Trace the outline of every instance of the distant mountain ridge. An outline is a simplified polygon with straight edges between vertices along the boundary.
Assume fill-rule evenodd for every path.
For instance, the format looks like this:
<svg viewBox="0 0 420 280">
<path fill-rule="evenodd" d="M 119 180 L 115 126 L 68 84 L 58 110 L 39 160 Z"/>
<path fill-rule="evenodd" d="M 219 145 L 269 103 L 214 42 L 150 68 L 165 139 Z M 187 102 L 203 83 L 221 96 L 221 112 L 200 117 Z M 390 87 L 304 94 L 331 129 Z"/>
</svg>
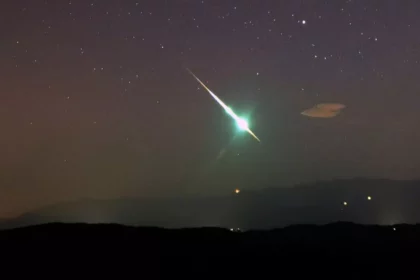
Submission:
<svg viewBox="0 0 420 280">
<path fill-rule="evenodd" d="M 420 181 L 402 181 L 371 179 L 354 179 L 350 180 L 336 180 L 319 182 L 311 184 L 303 184 L 290 188 L 269 188 L 257 191 L 243 191 L 238 195 L 233 194 L 219 197 L 151 198 L 132 198 L 108 200 L 85 200 L 58 204 L 41 208 L 11 220 L 0 222 L 0 228 L 11 228 L 52 222 L 79 223 L 114 223 L 141 226 L 153 226 L 169 228 L 194 227 L 217 227 L 251 229 L 263 229 L 281 227 L 293 224 L 325 224 L 340 221 L 346 221 L 365 224 L 391 224 L 420 222 L 420 206 L 418 202 L 420 195 Z"/>
</svg>

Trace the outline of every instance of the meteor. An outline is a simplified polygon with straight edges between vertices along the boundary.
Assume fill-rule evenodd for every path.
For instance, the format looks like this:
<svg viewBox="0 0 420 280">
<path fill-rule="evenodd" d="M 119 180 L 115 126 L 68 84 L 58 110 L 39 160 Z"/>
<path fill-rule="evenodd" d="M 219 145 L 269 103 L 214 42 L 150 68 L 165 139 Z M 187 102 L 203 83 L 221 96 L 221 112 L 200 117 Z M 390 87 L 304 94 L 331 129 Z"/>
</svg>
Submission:
<svg viewBox="0 0 420 280">
<path fill-rule="evenodd" d="M 219 98 L 198 78 L 190 69 L 187 69 L 190 74 L 200 83 L 203 88 L 207 90 L 207 91 L 219 104 L 226 112 L 228 114 L 235 120 L 238 126 L 241 130 L 246 131 L 252 136 L 259 142 L 260 142 L 260 140 L 250 129 L 248 125 L 248 123 L 245 119 L 241 118 L 235 114 L 231 108 L 229 107 Z"/>
</svg>

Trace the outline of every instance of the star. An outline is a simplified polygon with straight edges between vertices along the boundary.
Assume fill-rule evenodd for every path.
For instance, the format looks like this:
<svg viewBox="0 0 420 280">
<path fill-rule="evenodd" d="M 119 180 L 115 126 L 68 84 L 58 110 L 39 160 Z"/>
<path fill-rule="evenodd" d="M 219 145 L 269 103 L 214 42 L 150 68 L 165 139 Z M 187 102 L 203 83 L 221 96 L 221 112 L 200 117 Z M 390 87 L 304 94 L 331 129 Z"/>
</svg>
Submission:
<svg viewBox="0 0 420 280">
<path fill-rule="evenodd" d="M 377 177 L 409 180 L 419 177 L 420 165 L 418 141 L 420 134 L 416 120 L 420 119 L 417 74 L 420 70 L 417 34 L 420 30 L 420 23 L 415 12 L 420 10 L 420 1 L 394 1 L 392 16 L 379 1 L 330 0 L 316 5 L 310 1 L 259 1 L 169 1 L 165 0 L 135 1 L 83 1 L 45 1 L 17 1 L 3 18 L 2 47 L 0 68 L 3 74 L 1 100 L 2 144 L 8 152 L 0 157 L 3 174 L 0 178 L 1 198 L 12 203 L 0 203 L 0 218 L 9 213 L 17 217 L 26 209 L 39 207 L 65 199 L 71 200 L 83 197 L 166 196 L 170 191 L 180 196 L 187 195 L 192 187 L 199 194 L 235 195 L 235 189 L 259 191 L 269 185 L 277 188 L 308 182 L 330 180 L 340 177 Z M 377 197 L 367 189 L 359 194 L 352 193 L 331 197 L 338 213 L 388 202 L 394 198 L 386 192 Z M 339 113 L 330 111 L 330 117 L 313 114 L 315 104 L 344 104 L 349 107 Z M 220 107 L 218 101 L 185 73 L 187 66 L 198 74 L 225 105 Z M 263 140 L 261 145 L 251 139 L 248 130 L 255 130 Z M 369 154 L 368 163 L 360 160 L 362 154 Z M 402 216 L 401 205 L 392 206 Z M 224 156 L 213 162 L 223 148 Z M 41 183 L 43 192 L 33 191 Z M 378 217 L 392 214 L 381 212 Z"/>
</svg>

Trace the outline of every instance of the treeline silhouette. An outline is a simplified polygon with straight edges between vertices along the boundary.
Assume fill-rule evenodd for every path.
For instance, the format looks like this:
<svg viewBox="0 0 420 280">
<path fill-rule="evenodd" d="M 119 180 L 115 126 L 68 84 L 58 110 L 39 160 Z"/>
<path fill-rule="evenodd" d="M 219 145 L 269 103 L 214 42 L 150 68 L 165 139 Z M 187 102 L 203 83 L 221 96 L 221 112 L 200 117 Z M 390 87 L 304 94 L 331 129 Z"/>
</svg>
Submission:
<svg viewBox="0 0 420 280">
<path fill-rule="evenodd" d="M 65 224 L 55 223 L 0 231 L 0 245 L 2 256 L 7 256 L 8 262 L 16 262 L 22 267 L 27 264 L 51 267 L 54 263 L 66 264 L 71 271 L 77 271 L 98 266 L 97 276 L 107 270 L 107 266 L 120 269 L 125 272 L 135 268 L 136 275 L 153 279 L 172 277 L 203 279 L 239 279 L 243 277 L 263 279 L 271 278 L 298 279 L 311 279 L 316 276 L 325 279 L 407 279 L 414 277 L 418 263 L 420 244 L 420 225 L 371 226 L 348 223 L 335 223 L 322 226 L 308 225 L 300 225 L 267 231 L 233 232 L 229 229 L 215 228 L 174 229 L 134 227 L 111 224 Z"/>
</svg>

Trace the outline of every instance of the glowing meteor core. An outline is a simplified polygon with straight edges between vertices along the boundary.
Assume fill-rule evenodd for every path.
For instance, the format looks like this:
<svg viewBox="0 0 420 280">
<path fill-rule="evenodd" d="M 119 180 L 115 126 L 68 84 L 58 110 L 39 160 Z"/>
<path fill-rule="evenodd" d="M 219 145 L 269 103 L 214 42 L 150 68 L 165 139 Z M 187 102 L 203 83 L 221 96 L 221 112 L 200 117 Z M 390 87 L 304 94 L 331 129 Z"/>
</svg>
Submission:
<svg viewBox="0 0 420 280">
<path fill-rule="evenodd" d="M 248 123 L 243 119 L 239 119 L 238 118 L 237 123 L 240 129 L 245 130 L 249 129 L 248 127 Z"/>
<path fill-rule="evenodd" d="M 230 107 L 229 107 L 220 99 L 202 82 L 191 70 L 187 69 L 192 76 L 200 83 L 202 87 L 208 91 L 208 92 L 219 104 L 236 122 L 238 126 L 241 130 L 246 131 L 251 135 L 260 143 L 260 139 L 249 129 L 248 122 L 242 118 L 238 117 L 233 111 Z"/>
</svg>

